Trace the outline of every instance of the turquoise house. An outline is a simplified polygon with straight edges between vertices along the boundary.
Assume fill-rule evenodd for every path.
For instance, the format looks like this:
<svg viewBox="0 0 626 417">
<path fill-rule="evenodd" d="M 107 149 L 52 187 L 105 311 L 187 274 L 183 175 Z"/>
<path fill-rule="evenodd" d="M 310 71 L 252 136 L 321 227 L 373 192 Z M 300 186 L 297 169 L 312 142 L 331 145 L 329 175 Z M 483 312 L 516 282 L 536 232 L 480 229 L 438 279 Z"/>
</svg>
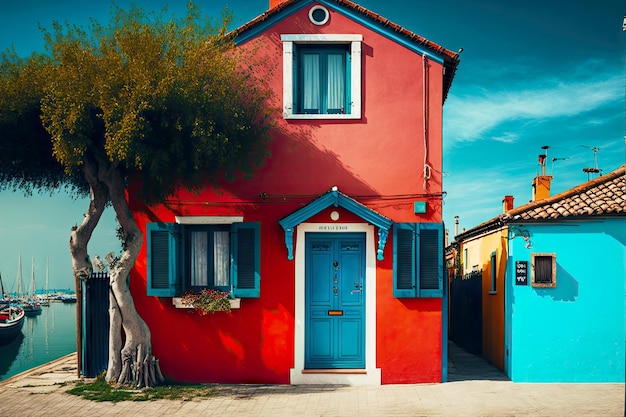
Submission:
<svg viewBox="0 0 626 417">
<path fill-rule="evenodd" d="M 504 329 L 487 328 L 496 337 L 502 337 L 504 371 L 513 382 L 625 382 L 625 353 L 626 235 L 625 166 L 554 196 L 549 196 L 550 177 L 537 177 L 533 182 L 533 202 L 514 208 L 510 204 L 501 215 L 455 237 L 460 248 L 477 239 L 487 242 L 483 237 L 498 231 L 502 237 L 498 253 L 504 253 L 506 265 L 498 275 L 497 282 L 504 282 L 504 321 L 483 316 L 483 320 L 498 322 Z M 497 249 L 482 247 L 482 252 Z M 485 293 L 483 299 L 494 296 Z M 492 312 L 494 316 L 502 313 Z"/>
</svg>

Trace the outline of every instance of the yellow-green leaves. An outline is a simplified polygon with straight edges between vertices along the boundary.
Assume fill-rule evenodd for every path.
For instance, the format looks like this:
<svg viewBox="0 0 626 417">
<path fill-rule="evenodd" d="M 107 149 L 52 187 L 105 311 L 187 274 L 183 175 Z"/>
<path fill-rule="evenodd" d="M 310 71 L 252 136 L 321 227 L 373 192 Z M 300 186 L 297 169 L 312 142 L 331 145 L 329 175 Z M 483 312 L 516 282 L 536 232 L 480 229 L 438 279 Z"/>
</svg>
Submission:
<svg viewBox="0 0 626 417">
<path fill-rule="evenodd" d="M 55 23 L 50 31 L 44 31 L 48 55 L 19 60 L 7 55 L 2 59 L 0 86 L 0 100 L 0 116 L 7 111 L 19 112 L 28 105 L 39 105 L 41 123 L 49 135 L 53 154 L 69 173 L 81 167 L 87 157 L 121 167 L 126 173 L 135 172 L 152 188 L 146 192 L 154 198 L 167 194 L 178 184 L 193 188 L 198 186 L 197 182 L 216 173 L 227 174 L 252 170 L 265 156 L 271 123 L 266 102 L 269 92 L 252 74 L 256 65 L 251 56 L 242 56 L 226 33 L 231 17 L 227 10 L 218 22 L 203 17 L 198 8 L 190 2 L 187 14 L 181 18 L 168 16 L 165 10 L 154 14 L 133 6 L 128 12 L 113 5 L 111 19 L 106 26 L 93 20 L 87 29 Z"/>
</svg>

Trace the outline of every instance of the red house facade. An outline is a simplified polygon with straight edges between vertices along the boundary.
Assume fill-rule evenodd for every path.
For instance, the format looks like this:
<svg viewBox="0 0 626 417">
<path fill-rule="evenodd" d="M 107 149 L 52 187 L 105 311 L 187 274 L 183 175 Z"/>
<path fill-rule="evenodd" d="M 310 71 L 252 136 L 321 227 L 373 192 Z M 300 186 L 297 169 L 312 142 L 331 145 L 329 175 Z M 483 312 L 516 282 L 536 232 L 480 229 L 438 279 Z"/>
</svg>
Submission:
<svg viewBox="0 0 626 417">
<path fill-rule="evenodd" d="M 265 77 L 283 114 L 276 122 L 268 163 L 249 180 L 242 179 L 196 194 L 181 192 L 161 204 L 148 207 L 130 197 L 133 214 L 146 239 L 131 277 L 131 290 L 138 310 L 152 331 L 153 350 L 166 377 L 187 382 L 307 384 L 390 384 L 446 381 L 447 295 L 444 286 L 442 203 L 442 107 L 458 64 L 459 55 L 404 29 L 348 0 L 288 0 L 271 2 L 269 11 L 236 30 L 238 48 L 255 48 L 262 58 L 277 67 Z M 173 304 L 186 290 L 210 288 L 232 291 L 234 310 L 202 316 Z"/>
</svg>

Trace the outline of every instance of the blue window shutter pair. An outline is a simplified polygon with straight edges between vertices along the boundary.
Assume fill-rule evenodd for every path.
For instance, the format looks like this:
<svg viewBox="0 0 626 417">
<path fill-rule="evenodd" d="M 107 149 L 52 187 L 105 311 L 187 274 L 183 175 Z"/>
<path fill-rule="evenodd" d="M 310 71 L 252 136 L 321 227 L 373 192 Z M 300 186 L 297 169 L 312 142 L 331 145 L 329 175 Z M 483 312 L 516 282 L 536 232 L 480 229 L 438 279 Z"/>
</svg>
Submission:
<svg viewBox="0 0 626 417">
<path fill-rule="evenodd" d="M 433 297 L 442 297 L 443 293 L 443 223 L 395 223 L 393 237 L 394 241 L 393 266 L 393 295 L 398 298 Z"/>
<path fill-rule="evenodd" d="M 148 278 L 147 292 L 148 296 L 173 297 L 181 295 L 183 286 L 183 270 L 182 266 L 183 240 L 183 229 L 181 225 L 174 223 L 147 223 L 147 229 L 148 269 L 147 274 Z M 233 297 L 251 298 L 260 296 L 260 223 L 235 223 L 231 225 L 231 283 L 233 287 Z"/>
</svg>

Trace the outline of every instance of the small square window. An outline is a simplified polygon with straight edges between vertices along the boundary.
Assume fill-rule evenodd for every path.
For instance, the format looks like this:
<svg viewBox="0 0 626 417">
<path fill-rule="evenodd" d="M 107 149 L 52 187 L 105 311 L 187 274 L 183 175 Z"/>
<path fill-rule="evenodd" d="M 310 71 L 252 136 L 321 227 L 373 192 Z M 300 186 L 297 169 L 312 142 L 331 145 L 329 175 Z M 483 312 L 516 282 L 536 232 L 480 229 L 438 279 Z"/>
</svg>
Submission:
<svg viewBox="0 0 626 417">
<path fill-rule="evenodd" d="M 556 255 L 548 253 L 537 253 L 535 254 L 531 254 L 531 264 L 532 286 L 540 288 L 552 288 L 556 287 Z"/>
</svg>

